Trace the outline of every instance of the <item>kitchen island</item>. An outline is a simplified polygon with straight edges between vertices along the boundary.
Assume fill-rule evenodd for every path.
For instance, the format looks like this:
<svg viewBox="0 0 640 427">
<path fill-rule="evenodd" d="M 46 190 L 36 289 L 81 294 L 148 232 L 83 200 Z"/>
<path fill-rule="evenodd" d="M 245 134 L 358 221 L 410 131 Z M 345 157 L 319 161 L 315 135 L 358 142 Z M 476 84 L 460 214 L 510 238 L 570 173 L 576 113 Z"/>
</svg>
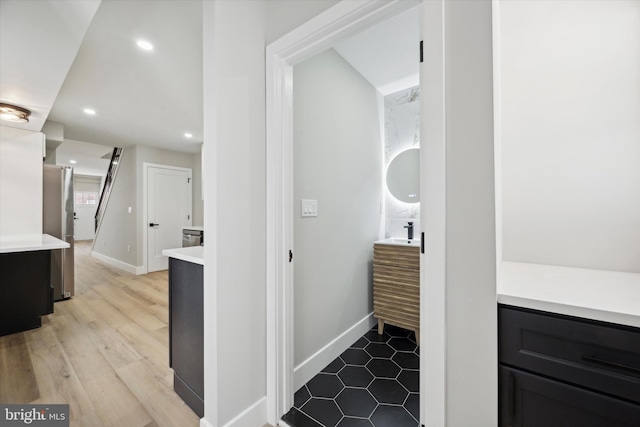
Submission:
<svg viewBox="0 0 640 427">
<path fill-rule="evenodd" d="M 516 426 L 524 425 L 629 427 L 640 425 L 640 274 L 522 263 L 502 262 L 498 287 L 499 359 L 499 426 Z"/>
<path fill-rule="evenodd" d="M 200 418 L 204 416 L 204 329 L 203 284 L 204 246 L 193 246 L 183 248 L 163 250 L 162 254 L 169 257 L 169 363 L 174 372 L 174 390 Z"/>
<path fill-rule="evenodd" d="M 70 247 L 69 243 L 46 234 L 29 234 L 24 235 L 0 236 L 0 272 L 2 272 L 2 298 L 0 298 L 0 336 L 20 332 L 41 326 L 41 316 L 53 313 L 53 289 L 51 285 L 51 251 Z"/>
</svg>

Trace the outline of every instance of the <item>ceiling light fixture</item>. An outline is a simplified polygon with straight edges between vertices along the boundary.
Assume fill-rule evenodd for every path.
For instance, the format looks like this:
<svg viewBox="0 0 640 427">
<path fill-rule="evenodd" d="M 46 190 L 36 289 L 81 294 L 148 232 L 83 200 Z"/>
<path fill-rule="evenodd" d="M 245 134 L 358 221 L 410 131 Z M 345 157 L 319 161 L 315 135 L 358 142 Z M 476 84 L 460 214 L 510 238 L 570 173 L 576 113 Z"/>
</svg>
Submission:
<svg viewBox="0 0 640 427">
<path fill-rule="evenodd" d="M 28 123 L 31 112 L 24 108 L 9 104 L 0 103 L 0 119 L 7 121 L 22 123 Z"/>
<path fill-rule="evenodd" d="M 136 44 L 137 44 L 138 47 L 146 51 L 151 51 L 153 50 L 153 46 L 150 42 L 143 40 L 137 40 Z"/>
<path fill-rule="evenodd" d="M 96 113 L 96 111 L 92 109 L 86 108 L 82 111 L 88 115 L 95 115 Z"/>
<path fill-rule="evenodd" d="M 77 162 L 76 160 L 69 160 L 69 163 L 74 164 L 78 163 Z"/>
<path fill-rule="evenodd" d="M 194 136 L 190 133 L 186 133 L 183 135 L 187 138 L 191 138 Z"/>
</svg>

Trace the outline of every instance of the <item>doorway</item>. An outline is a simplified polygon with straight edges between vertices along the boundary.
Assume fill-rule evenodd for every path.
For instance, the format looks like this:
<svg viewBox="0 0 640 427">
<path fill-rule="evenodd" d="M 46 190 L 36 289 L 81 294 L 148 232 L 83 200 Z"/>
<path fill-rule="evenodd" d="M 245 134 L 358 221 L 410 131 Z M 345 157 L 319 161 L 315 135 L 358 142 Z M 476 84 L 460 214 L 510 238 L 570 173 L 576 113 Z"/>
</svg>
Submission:
<svg viewBox="0 0 640 427">
<path fill-rule="evenodd" d="M 315 421 L 330 426 L 362 422 L 366 425 L 382 426 L 392 415 L 400 425 L 416 426 L 419 418 L 419 360 L 414 332 L 419 328 L 419 245 L 403 246 L 387 244 L 386 237 L 407 238 L 407 221 L 419 237 L 419 54 L 419 10 L 408 9 L 293 66 L 293 173 L 294 203 L 293 226 L 294 370 L 293 375 L 294 407 L 283 419 L 296 427 Z M 383 174 L 390 164 L 396 165 L 402 151 L 410 155 L 415 164 L 402 163 L 396 173 Z M 404 261 L 391 269 L 380 258 L 389 251 Z M 383 333 L 370 330 L 376 320 L 386 323 Z M 378 250 L 378 262 L 373 266 L 374 244 Z M 404 189 L 409 181 L 416 185 Z"/>
<path fill-rule="evenodd" d="M 79 175 L 74 175 L 74 240 L 80 241 L 93 240 L 95 236 L 95 218 L 99 197 L 101 180 L 101 176 Z"/>
<path fill-rule="evenodd" d="M 144 216 L 144 236 L 147 272 L 151 272 L 168 269 L 168 258 L 162 254 L 163 249 L 177 248 L 182 245 L 182 228 L 192 224 L 192 169 L 144 163 Z"/>
<path fill-rule="evenodd" d="M 268 253 L 273 253 L 276 262 L 267 264 L 268 303 L 269 321 L 273 323 L 268 326 L 269 364 L 277 376 L 269 384 L 270 411 L 269 420 L 274 423 L 293 406 L 293 395 L 297 388 L 294 379 L 294 302 L 293 281 L 294 269 L 289 257 L 284 256 L 294 245 L 293 223 L 301 202 L 294 193 L 293 182 L 293 157 L 294 145 L 292 132 L 293 112 L 291 108 L 293 96 L 289 89 L 293 82 L 293 67 L 352 35 L 390 18 L 419 4 L 419 2 L 394 2 L 386 5 L 375 4 L 357 5 L 340 4 L 333 8 L 336 16 L 346 17 L 351 23 L 340 22 L 338 30 L 330 24 L 323 28 L 317 21 L 315 27 L 310 24 L 304 48 L 296 44 L 301 34 L 286 36 L 267 47 L 267 105 L 274 108 L 266 115 L 275 114 L 274 123 L 269 120 L 267 150 L 274 162 L 268 162 L 268 181 L 271 185 L 267 188 L 268 214 L 276 221 L 268 223 L 267 237 L 268 243 Z M 362 325 L 367 332 L 369 319 L 362 319 Z M 322 203 L 318 200 L 318 212 L 322 213 Z M 417 39 L 415 49 L 416 57 L 419 51 Z M 382 209 L 376 203 L 376 213 Z"/>
</svg>

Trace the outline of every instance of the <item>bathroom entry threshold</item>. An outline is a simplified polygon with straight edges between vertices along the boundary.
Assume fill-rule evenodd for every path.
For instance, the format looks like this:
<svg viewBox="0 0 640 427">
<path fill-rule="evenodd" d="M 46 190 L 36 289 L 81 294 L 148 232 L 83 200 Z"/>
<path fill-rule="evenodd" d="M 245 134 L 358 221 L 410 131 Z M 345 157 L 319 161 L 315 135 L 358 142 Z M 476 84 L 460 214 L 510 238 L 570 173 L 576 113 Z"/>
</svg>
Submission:
<svg viewBox="0 0 640 427">
<path fill-rule="evenodd" d="M 378 334 L 377 327 L 373 328 L 296 392 L 294 396 L 294 407 L 281 419 L 292 427 L 419 427 L 419 349 L 413 332 L 390 325 L 385 325 L 383 336 Z"/>
</svg>

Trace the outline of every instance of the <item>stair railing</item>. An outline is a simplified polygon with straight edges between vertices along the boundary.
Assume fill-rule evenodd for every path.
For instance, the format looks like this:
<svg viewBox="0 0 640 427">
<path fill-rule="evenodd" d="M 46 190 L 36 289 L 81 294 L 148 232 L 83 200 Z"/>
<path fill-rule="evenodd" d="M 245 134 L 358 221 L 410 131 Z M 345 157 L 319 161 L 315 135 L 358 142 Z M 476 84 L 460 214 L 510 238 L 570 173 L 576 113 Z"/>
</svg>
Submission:
<svg viewBox="0 0 640 427">
<path fill-rule="evenodd" d="M 97 232 L 105 211 L 107 203 L 119 165 L 123 149 L 124 148 L 116 147 L 113 151 L 105 181 L 101 194 L 98 205 L 95 217 L 95 231 Z"/>
</svg>

